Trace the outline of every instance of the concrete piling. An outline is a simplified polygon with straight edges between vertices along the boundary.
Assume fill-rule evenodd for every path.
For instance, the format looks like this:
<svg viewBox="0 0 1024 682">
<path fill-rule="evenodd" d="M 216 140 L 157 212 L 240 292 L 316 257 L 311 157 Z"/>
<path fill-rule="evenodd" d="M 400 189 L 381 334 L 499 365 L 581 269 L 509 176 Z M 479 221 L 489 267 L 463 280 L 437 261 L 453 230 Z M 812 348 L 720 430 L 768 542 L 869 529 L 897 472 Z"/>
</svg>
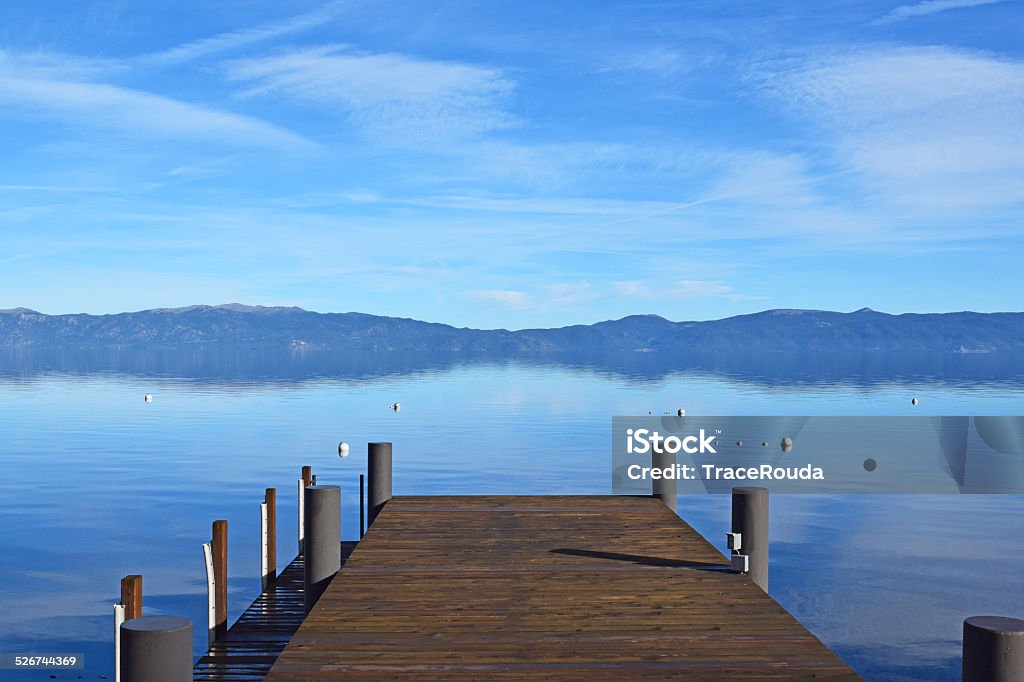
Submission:
<svg viewBox="0 0 1024 682">
<path fill-rule="evenodd" d="M 1024 620 L 1014 618 L 997 616 L 975 616 L 965 619 L 963 626 L 963 651 L 962 678 L 964 682 L 1010 682 L 1024 680 Z"/>
<path fill-rule="evenodd" d="M 763 487 L 735 487 L 732 491 L 732 533 L 740 535 L 740 548 L 733 551 L 734 555 L 747 555 L 747 571 L 752 581 L 766 591 L 768 590 L 769 515 L 769 490 Z"/>
<path fill-rule="evenodd" d="M 175 616 L 143 616 L 124 622 L 120 627 L 120 679 L 124 682 L 193 682 L 193 668 L 192 623 L 188 619 Z"/>
<path fill-rule="evenodd" d="M 383 507 L 392 498 L 392 443 L 388 442 L 368 443 L 368 513 L 367 528 L 371 526 Z"/>
<path fill-rule="evenodd" d="M 307 613 L 311 610 L 333 576 L 338 572 L 341 562 L 340 539 L 341 534 L 340 523 L 340 488 L 336 486 L 311 486 L 305 489 L 304 502 L 305 541 L 304 568 L 304 606 Z"/>
</svg>

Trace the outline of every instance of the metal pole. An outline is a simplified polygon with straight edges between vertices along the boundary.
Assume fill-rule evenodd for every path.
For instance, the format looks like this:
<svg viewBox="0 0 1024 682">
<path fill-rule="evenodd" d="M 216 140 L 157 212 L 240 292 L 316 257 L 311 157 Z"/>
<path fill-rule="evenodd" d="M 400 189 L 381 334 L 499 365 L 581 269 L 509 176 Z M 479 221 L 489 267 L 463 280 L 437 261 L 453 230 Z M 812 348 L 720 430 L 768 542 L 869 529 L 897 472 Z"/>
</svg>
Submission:
<svg viewBox="0 0 1024 682">
<path fill-rule="evenodd" d="M 298 539 L 298 554 L 302 555 L 304 551 L 304 492 L 306 484 L 302 477 L 297 480 L 298 491 L 297 495 L 298 519 L 298 529 L 297 533 Z"/>
<path fill-rule="evenodd" d="M 122 682 L 191 682 L 193 678 L 192 667 L 192 623 L 187 619 L 175 616 L 146 616 L 127 621 L 121 625 L 121 643 L 120 658 L 121 678 Z"/>
<path fill-rule="evenodd" d="M 365 533 L 365 476 L 361 473 L 359 477 L 360 494 L 360 498 L 359 502 L 360 506 L 359 513 L 360 511 L 360 517 L 359 536 L 361 540 Z"/>
<path fill-rule="evenodd" d="M 659 499 L 675 513 L 677 510 L 677 479 L 652 478 L 652 494 Z M 652 468 L 663 470 L 674 468 L 676 461 L 675 454 L 652 449 Z"/>
<path fill-rule="evenodd" d="M 306 550 L 304 564 L 304 605 L 306 614 L 310 611 L 340 567 L 341 559 L 340 488 L 336 486 L 310 486 L 305 492 Z"/>
<path fill-rule="evenodd" d="M 372 525 L 377 516 L 386 504 L 392 497 L 392 443 L 388 442 L 368 443 L 368 527 Z"/>
<path fill-rule="evenodd" d="M 124 605 L 119 603 L 114 605 L 115 639 L 114 637 L 115 647 L 115 682 L 120 682 L 121 678 L 120 663 L 120 627 L 124 621 Z"/>
<path fill-rule="evenodd" d="M 202 547 L 204 559 L 205 570 L 207 579 L 208 597 L 207 613 L 208 647 L 212 647 L 216 640 L 216 618 L 217 614 L 216 605 L 216 576 L 214 571 L 212 543 L 203 543 Z"/>
<path fill-rule="evenodd" d="M 311 466 L 306 465 L 301 467 L 301 477 L 298 482 L 298 555 L 304 555 L 304 531 L 305 527 L 303 515 L 304 515 L 304 489 L 312 484 L 312 473 Z"/>
<path fill-rule="evenodd" d="M 1024 679 L 1024 620 L 1014 618 L 995 616 L 975 616 L 965 619 L 963 627 L 963 651 L 962 678 L 964 682 L 1012 682 Z"/>
<path fill-rule="evenodd" d="M 261 540 L 260 544 L 261 554 L 261 566 L 260 570 L 261 580 L 261 594 L 267 590 L 269 569 L 268 560 L 268 511 L 266 502 L 260 503 L 261 533 Z"/>
<path fill-rule="evenodd" d="M 732 533 L 740 536 L 740 546 L 733 550 L 734 558 L 746 557 L 747 572 L 754 583 L 767 592 L 768 586 L 769 517 L 769 500 L 768 489 L 763 487 L 735 487 L 732 491 Z"/>
</svg>

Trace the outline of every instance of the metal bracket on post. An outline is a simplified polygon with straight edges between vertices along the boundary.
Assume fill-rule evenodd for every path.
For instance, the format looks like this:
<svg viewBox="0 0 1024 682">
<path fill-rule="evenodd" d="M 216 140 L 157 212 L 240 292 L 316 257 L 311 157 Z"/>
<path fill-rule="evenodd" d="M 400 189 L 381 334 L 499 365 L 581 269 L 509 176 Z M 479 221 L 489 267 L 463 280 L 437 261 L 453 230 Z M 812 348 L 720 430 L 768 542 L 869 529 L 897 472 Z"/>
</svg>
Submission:
<svg viewBox="0 0 1024 682">
<path fill-rule="evenodd" d="M 748 555 L 735 553 L 730 557 L 731 561 L 731 567 L 734 572 L 744 574 L 749 572 L 749 559 Z"/>
<path fill-rule="evenodd" d="M 114 620 L 115 634 L 114 638 L 115 658 L 115 682 L 120 682 L 121 673 L 120 664 L 120 647 L 121 639 L 120 626 L 125 620 L 125 610 L 123 604 L 118 603 L 113 606 L 114 614 Z"/>
<path fill-rule="evenodd" d="M 216 640 L 216 591 L 215 576 L 213 562 L 212 543 L 206 543 L 202 544 L 208 587 L 208 643 L 211 647 Z"/>
<path fill-rule="evenodd" d="M 304 495 L 305 481 L 300 477 L 297 482 L 298 486 L 298 552 L 300 555 L 304 554 Z"/>
<path fill-rule="evenodd" d="M 726 533 L 728 549 L 738 551 L 742 548 L 742 534 L 735 532 Z"/>
<path fill-rule="evenodd" d="M 261 593 L 266 591 L 268 586 L 269 571 L 268 552 L 268 507 L 266 502 L 260 503 L 261 521 Z"/>
</svg>

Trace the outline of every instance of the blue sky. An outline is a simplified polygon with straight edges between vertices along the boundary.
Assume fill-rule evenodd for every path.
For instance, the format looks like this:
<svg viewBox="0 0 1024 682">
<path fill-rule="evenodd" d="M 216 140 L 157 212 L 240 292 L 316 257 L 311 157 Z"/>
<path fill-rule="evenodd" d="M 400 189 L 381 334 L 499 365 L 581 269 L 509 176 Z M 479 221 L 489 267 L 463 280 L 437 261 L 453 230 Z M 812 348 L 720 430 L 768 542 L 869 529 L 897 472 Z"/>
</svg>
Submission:
<svg viewBox="0 0 1024 682">
<path fill-rule="evenodd" d="M 51 313 L 104 313 L 203 303 L 292 304 L 319 311 L 360 311 L 482 327 L 555 326 L 651 312 L 673 319 L 708 319 L 778 307 L 852 310 L 866 305 L 883 311 L 1020 310 L 1024 284 L 1024 5 L 1018 0 L 925 0 L 921 2 L 451 2 L 429 1 L 25 2 L 13 0 L 0 16 L 0 308 L 25 306 Z"/>
</svg>

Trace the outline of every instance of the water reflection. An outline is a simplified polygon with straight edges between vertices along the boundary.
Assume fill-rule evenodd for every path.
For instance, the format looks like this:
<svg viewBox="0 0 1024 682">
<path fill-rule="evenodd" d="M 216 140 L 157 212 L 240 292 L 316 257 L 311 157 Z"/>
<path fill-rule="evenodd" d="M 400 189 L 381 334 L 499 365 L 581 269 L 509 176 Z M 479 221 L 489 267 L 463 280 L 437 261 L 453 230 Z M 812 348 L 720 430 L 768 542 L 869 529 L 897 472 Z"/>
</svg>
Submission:
<svg viewBox="0 0 1024 682">
<path fill-rule="evenodd" d="M 1024 360 L 1008 356 L 702 356 L 637 353 L 601 355 L 536 354 L 511 358 L 468 354 L 269 352 L 264 350 L 193 348 L 144 352 L 0 351 L 0 575 L 0 651 L 52 649 L 87 652 L 86 680 L 111 673 L 110 614 L 122 575 L 143 573 L 146 613 L 175 613 L 205 623 L 205 580 L 199 549 L 214 519 L 229 519 L 229 613 L 233 620 L 259 591 L 259 506 L 265 486 L 278 488 L 279 565 L 292 557 L 297 521 L 294 488 L 300 465 L 311 464 L 322 482 L 342 485 L 343 537 L 358 536 L 358 474 L 365 469 L 366 442 L 391 439 L 395 445 L 395 493 L 608 493 L 611 415 L 672 413 L 683 404 L 688 414 L 855 414 L 974 415 L 1020 413 L 1024 395 Z M 797 498 L 778 496 L 772 507 L 772 591 L 779 601 L 870 679 L 954 679 L 961 618 L 978 613 L 1024 614 L 1019 579 L 997 567 L 1022 565 L 1024 549 L 1009 542 L 1024 523 L 1024 503 L 1019 496 L 953 496 L 928 498 L 914 496 Z M 728 496 L 694 494 L 679 501 L 683 516 L 722 549 L 729 520 Z M 951 477 L 966 475 L 958 459 L 947 457 Z M 198 627 L 196 652 L 204 648 L 204 628 Z M 349 457 L 338 457 L 340 442 L 350 443 Z M 960 443 L 948 442 L 947 453 L 961 452 Z M 401 413 L 386 408 L 400 400 Z"/>
</svg>

